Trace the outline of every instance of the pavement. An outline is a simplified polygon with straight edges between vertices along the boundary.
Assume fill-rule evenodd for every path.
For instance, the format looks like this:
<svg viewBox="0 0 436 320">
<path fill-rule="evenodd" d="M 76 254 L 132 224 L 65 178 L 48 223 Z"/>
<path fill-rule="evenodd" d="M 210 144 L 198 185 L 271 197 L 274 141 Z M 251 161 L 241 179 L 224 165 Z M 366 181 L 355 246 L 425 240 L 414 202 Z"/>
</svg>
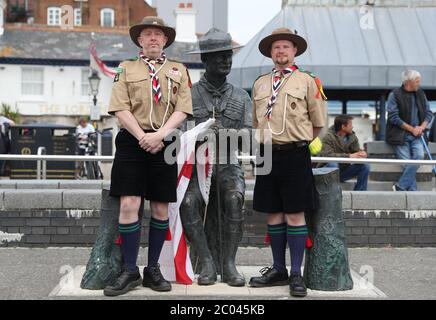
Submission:
<svg viewBox="0 0 436 320">
<path fill-rule="evenodd" d="M 325 292 L 309 290 L 307 299 L 341 299 L 373 299 L 378 300 L 395 299 L 406 299 L 431 300 L 436 299 L 436 248 L 351 248 L 349 252 L 350 267 L 354 283 L 354 290 L 338 292 Z M 101 291 L 80 290 L 79 284 L 90 254 L 91 248 L 52 248 L 44 249 L 0 248 L 0 300 L 17 299 L 65 299 L 69 300 L 106 299 Z M 243 287 L 239 288 L 230 287 L 222 283 L 205 287 L 194 284 L 190 286 L 174 284 L 171 293 L 156 293 L 147 288 L 140 287 L 117 299 L 166 300 L 207 299 L 230 300 L 282 300 L 293 299 L 289 294 L 288 287 L 260 288 Z M 257 275 L 260 268 L 271 263 L 270 248 L 239 248 L 237 258 L 238 269 L 247 278 Z M 146 261 L 146 249 L 142 249 L 139 259 L 139 264 Z"/>
</svg>

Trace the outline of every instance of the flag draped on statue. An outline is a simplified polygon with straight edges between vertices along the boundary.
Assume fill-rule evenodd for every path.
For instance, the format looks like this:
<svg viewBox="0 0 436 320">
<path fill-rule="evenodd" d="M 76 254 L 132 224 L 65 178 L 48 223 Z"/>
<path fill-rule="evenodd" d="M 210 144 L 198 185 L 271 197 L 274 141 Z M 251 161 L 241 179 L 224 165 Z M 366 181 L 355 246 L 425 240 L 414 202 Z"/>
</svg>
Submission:
<svg viewBox="0 0 436 320">
<path fill-rule="evenodd" d="M 115 68 L 111 68 L 104 64 L 102 60 L 98 57 L 96 49 L 96 44 L 92 43 L 90 47 L 90 68 L 99 72 L 103 73 L 105 76 L 113 78 L 116 76 L 117 72 Z"/>
<path fill-rule="evenodd" d="M 181 137 L 180 149 L 177 155 L 178 170 L 177 193 L 177 203 L 169 203 L 169 233 L 162 249 L 159 261 L 161 271 L 165 279 L 183 284 L 192 284 L 194 278 L 194 274 L 191 261 L 189 255 L 189 251 L 185 237 L 180 216 L 180 205 L 183 200 L 191 178 L 194 164 L 196 165 L 198 175 L 198 180 L 203 199 L 208 203 L 212 171 L 213 155 L 213 148 L 209 148 L 207 142 L 203 143 L 197 150 L 197 155 L 195 149 L 197 137 L 204 132 L 214 123 L 214 119 L 209 119 L 184 133 Z"/>
</svg>

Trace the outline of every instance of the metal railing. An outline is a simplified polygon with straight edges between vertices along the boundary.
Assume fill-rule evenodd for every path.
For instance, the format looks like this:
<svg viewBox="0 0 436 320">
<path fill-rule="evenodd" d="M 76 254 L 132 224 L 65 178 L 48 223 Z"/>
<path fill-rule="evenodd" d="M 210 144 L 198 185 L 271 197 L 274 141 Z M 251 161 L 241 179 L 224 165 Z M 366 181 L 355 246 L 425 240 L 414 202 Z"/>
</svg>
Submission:
<svg viewBox="0 0 436 320">
<path fill-rule="evenodd" d="M 32 161 L 37 161 L 37 167 L 36 171 L 37 176 L 37 180 L 46 179 L 47 175 L 47 161 L 108 161 L 112 162 L 114 160 L 114 156 L 91 156 L 69 155 L 46 155 L 46 151 L 45 147 L 39 147 L 36 155 L 29 155 L 7 154 L 0 154 L 0 160 L 9 160 Z"/>
<path fill-rule="evenodd" d="M 114 160 L 114 156 L 91 156 L 69 155 L 45 155 L 46 150 L 43 146 L 38 149 L 38 155 L 29 155 L 7 154 L 0 154 L 0 160 L 10 160 L 33 161 L 37 161 L 37 179 L 46 179 L 46 161 L 108 161 L 112 162 Z M 336 163 L 353 163 L 360 164 L 364 163 L 369 164 L 373 163 L 376 164 L 395 164 L 404 165 L 408 164 L 421 165 L 427 165 L 436 166 L 436 160 L 413 160 L 391 159 L 367 158 L 346 158 L 324 157 L 311 157 L 313 163 L 327 163 L 331 162 Z M 251 156 L 241 155 L 236 157 L 243 161 L 254 161 L 257 156 Z"/>
<path fill-rule="evenodd" d="M 423 165 L 432 165 L 432 166 L 436 165 L 436 160 L 414 160 L 392 159 L 370 158 L 353 158 L 319 157 L 311 157 L 312 162 L 317 163 L 327 163 L 331 162 L 336 163 L 365 163 L 372 164 L 370 163 L 381 164 L 398 164 L 402 165 L 406 164 Z M 238 156 L 237 158 L 241 160 L 255 160 L 257 156 Z"/>
<path fill-rule="evenodd" d="M 39 160 L 44 161 L 113 161 L 115 156 L 91 156 L 69 155 L 30 155 L 8 154 L 0 154 L 0 160 L 12 160 L 35 161 Z"/>
<path fill-rule="evenodd" d="M 12 160 L 35 161 L 110 161 L 110 162 L 114 160 L 114 156 L 90 156 L 68 155 L 29 155 L 7 154 L 0 154 L 0 160 Z M 369 158 L 347 158 L 325 157 L 312 157 L 312 162 L 319 163 L 326 163 L 330 162 L 339 163 L 366 163 L 389 164 L 402 164 L 429 165 L 436 166 L 436 160 L 411 160 L 391 159 Z M 243 156 L 236 156 L 240 160 L 252 161 L 256 159 L 256 156 Z"/>
</svg>

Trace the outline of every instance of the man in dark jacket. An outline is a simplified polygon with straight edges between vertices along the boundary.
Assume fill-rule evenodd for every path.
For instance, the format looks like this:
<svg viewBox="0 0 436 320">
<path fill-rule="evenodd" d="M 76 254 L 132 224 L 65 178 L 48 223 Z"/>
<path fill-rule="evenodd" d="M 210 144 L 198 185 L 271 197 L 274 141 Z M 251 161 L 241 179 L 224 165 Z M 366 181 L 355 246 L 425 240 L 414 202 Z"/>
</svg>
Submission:
<svg viewBox="0 0 436 320">
<path fill-rule="evenodd" d="M 387 101 L 388 119 L 386 130 L 386 142 L 393 145 L 396 155 L 398 159 L 405 159 L 420 160 L 424 159 L 424 148 L 421 138 L 427 126 L 431 121 L 433 116 L 430 110 L 429 103 L 424 92 L 420 87 L 421 74 L 417 71 L 412 70 L 408 70 L 402 73 L 403 85 L 399 88 L 393 90 L 390 94 Z M 416 177 L 416 173 L 419 167 L 418 165 L 404 165 L 403 173 L 399 180 L 393 187 L 393 191 L 417 191 Z"/>
<path fill-rule="evenodd" d="M 366 152 L 360 149 L 358 138 L 353 131 L 352 117 L 348 115 L 340 115 L 335 118 L 334 124 L 328 131 L 322 140 L 323 146 L 321 152 L 321 156 L 328 157 L 361 158 L 367 158 Z M 354 190 L 359 191 L 366 191 L 370 167 L 368 164 L 346 164 L 328 163 L 326 167 L 335 167 L 339 168 L 340 174 L 340 181 L 344 182 L 352 178 L 357 176 L 357 182 L 355 185 Z"/>
</svg>

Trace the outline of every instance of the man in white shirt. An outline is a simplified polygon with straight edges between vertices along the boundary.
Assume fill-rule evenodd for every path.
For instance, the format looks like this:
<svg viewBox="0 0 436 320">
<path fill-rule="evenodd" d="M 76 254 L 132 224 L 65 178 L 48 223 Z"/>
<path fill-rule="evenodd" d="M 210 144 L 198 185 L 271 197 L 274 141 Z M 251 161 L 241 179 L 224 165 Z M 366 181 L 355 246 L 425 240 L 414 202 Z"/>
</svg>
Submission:
<svg viewBox="0 0 436 320">
<path fill-rule="evenodd" d="M 78 144 L 78 153 L 79 155 L 83 155 L 85 154 L 85 150 L 88 143 L 88 134 L 90 133 L 94 133 L 95 131 L 94 127 L 89 123 L 88 123 L 86 119 L 82 117 L 82 118 L 79 119 L 79 124 L 76 129 L 76 132 Z"/>
</svg>

